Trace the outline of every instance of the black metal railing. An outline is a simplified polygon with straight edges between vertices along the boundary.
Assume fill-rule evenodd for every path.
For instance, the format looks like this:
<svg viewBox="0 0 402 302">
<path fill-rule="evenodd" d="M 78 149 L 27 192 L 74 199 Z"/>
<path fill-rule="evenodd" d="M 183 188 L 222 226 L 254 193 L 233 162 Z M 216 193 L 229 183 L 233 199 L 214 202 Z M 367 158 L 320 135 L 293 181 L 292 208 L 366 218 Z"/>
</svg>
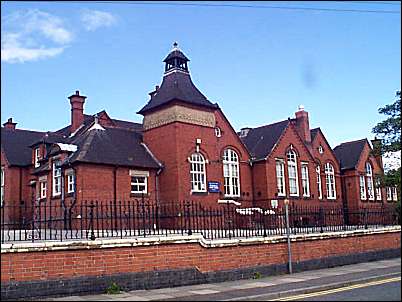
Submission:
<svg viewBox="0 0 402 302">
<path fill-rule="evenodd" d="M 218 208 L 206 207 L 199 203 L 191 202 L 166 203 L 156 204 L 146 202 L 142 200 L 127 201 L 110 202 L 104 201 L 86 201 L 72 205 L 50 202 L 32 205 L 24 204 L 19 205 L 7 204 L 1 208 L 1 242 L 27 241 L 70 240 L 83 240 L 101 238 L 119 238 L 200 234 L 208 239 L 223 238 L 232 238 L 286 235 L 286 219 L 284 207 L 270 208 L 237 208 L 232 205 L 225 205 Z M 291 234 L 302 234 L 343 231 L 347 230 L 364 229 L 397 224 L 396 210 L 383 207 L 376 209 L 345 209 L 341 207 L 323 207 L 299 206 L 289 204 L 289 226 Z"/>
</svg>

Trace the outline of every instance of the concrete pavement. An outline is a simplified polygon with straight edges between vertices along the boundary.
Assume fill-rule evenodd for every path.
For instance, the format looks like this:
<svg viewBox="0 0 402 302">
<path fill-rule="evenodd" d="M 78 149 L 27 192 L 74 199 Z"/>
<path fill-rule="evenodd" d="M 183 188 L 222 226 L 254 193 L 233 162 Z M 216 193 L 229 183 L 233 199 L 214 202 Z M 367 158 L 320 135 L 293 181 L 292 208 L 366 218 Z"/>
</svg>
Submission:
<svg viewBox="0 0 402 302">
<path fill-rule="evenodd" d="M 242 300 L 267 300 L 292 295 L 308 293 L 320 290 L 324 290 L 361 283 L 367 282 L 393 276 L 400 276 L 401 272 L 401 258 L 356 264 L 325 269 L 306 271 L 289 275 L 280 275 L 255 279 L 240 280 L 218 283 L 146 290 L 138 290 L 111 295 L 107 294 L 79 296 L 74 296 L 55 298 L 41 299 L 41 301 L 150 301 L 154 300 L 179 301 Z"/>
</svg>

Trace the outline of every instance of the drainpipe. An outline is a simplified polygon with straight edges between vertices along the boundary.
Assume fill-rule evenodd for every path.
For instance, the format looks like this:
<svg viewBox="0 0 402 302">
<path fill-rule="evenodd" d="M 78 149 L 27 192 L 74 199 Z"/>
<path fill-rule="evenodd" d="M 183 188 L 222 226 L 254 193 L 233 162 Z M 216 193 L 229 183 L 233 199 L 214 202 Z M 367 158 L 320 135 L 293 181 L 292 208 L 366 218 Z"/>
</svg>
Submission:
<svg viewBox="0 0 402 302">
<path fill-rule="evenodd" d="M 252 190 L 252 207 L 255 207 L 256 202 L 255 201 L 255 192 L 254 181 L 253 164 L 252 160 L 250 158 L 249 162 L 251 174 Z"/>
<path fill-rule="evenodd" d="M 117 173 L 118 165 L 116 165 L 114 166 L 113 175 L 113 198 L 115 217 L 115 228 L 117 229 L 118 226 L 117 221 Z"/>
<path fill-rule="evenodd" d="M 19 170 L 19 219 L 21 225 L 23 221 L 21 206 L 22 204 L 22 167 L 20 167 Z M 26 205 L 25 203 L 25 207 L 26 209 Z"/>
<path fill-rule="evenodd" d="M 162 168 L 162 167 L 158 169 L 156 173 L 155 183 L 156 189 L 156 204 L 159 205 L 159 196 L 160 198 L 159 193 L 159 176 L 163 169 Z"/>
</svg>

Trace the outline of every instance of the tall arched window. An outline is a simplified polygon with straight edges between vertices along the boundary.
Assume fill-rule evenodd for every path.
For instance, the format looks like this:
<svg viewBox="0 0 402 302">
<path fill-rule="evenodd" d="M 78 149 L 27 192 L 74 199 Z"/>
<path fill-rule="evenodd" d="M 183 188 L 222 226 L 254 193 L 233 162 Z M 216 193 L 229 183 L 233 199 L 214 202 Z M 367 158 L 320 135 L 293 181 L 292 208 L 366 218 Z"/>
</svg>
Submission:
<svg viewBox="0 0 402 302">
<path fill-rule="evenodd" d="M 237 154 L 234 150 L 228 148 L 224 150 L 223 159 L 224 184 L 224 190 L 225 196 L 232 197 L 239 197 L 240 195 L 239 169 L 239 158 Z"/>
<path fill-rule="evenodd" d="M 373 180 L 372 168 L 370 163 L 368 161 L 366 164 L 366 169 L 367 187 L 367 191 L 369 199 L 370 200 L 374 200 Z"/>
<path fill-rule="evenodd" d="M 317 178 L 318 195 L 318 198 L 321 199 L 322 199 L 322 190 L 321 179 L 320 168 L 319 164 L 316 168 Z"/>
<path fill-rule="evenodd" d="M 198 153 L 193 153 L 190 158 L 190 163 L 191 187 L 191 191 L 194 192 L 206 192 L 206 183 L 205 160 L 202 154 Z"/>
<path fill-rule="evenodd" d="M 334 169 L 331 163 L 326 163 L 325 166 L 326 185 L 327 195 L 327 199 L 336 199 L 335 176 L 334 173 Z"/>
<path fill-rule="evenodd" d="M 289 150 L 287 154 L 288 173 L 289 183 L 289 194 L 294 196 L 298 196 L 299 194 L 298 180 L 297 165 L 297 157 L 295 151 L 291 150 Z"/>
</svg>

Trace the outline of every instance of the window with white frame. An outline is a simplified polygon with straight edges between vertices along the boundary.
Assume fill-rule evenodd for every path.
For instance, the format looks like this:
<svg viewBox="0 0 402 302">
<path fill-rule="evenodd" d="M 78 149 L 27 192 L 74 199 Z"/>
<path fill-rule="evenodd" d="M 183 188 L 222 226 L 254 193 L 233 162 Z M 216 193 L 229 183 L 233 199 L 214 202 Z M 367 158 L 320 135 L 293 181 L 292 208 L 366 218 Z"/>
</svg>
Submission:
<svg viewBox="0 0 402 302">
<path fill-rule="evenodd" d="M 327 195 L 327 199 L 336 199 L 336 195 L 335 178 L 334 168 L 331 163 L 326 163 L 325 166 L 326 185 Z"/>
<path fill-rule="evenodd" d="M 361 175 L 360 178 L 359 187 L 360 185 L 360 199 L 362 200 L 366 200 L 366 192 L 365 181 L 365 177 Z"/>
<path fill-rule="evenodd" d="M 67 177 L 67 193 L 73 193 L 75 190 L 75 178 L 74 171 L 68 171 L 67 173 L 66 171 Z"/>
<path fill-rule="evenodd" d="M 371 164 L 367 162 L 366 164 L 366 168 L 367 186 L 367 191 L 369 200 L 374 200 L 374 196 L 373 181 L 373 177 Z"/>
<path fill-rule="evenodd" d="M 309 182 L 308 165 L 307 163 L 302 163 L 301 166 L 301 174 L 302 182 L 303 196 L 305 197 L 309 197 L 310 195 Z"/>
<path fill-rule="evenodd" d="M 130 170 L 131 182 L 131 193 L 136 194 L 140 194 L 144 193 L 145 195 L 148 191 L 147 190 L 147 184 L 149 175 L 149 171 L 144 171 Z"/>
<path fill-rule="evenodd" d="M 376 199 L 378 200 L 382 200 L 381 186 L 381 182 L 379 178 L 377 176 L 376 181 Z"/>
<path fill-rule="evenodd" d="M 398 196 L 397 195 L 397 187 L 392 187 L 392 199 L 393 201 L 397 201 Z"/>
<path fill-rule="evenodd" d="M 316 168 L 317 180 L 318 194 L 318 198 L 321 199 L 322 199 L 322 188 L 321 179 L 320 168 L 319 164 Z"/>
<path fill-rule="evenodd" d="M 53 162 L 53 194 L 51 195 L 56 196 L 57 196 L 61 194 L 61 169 L 60 165 L 61 161 L 57 160 L 56 160 L 54 161 Z"/>
<path fill-rule="evenodd" d="M 392 191 L 391 187 L 386 187 L 386 197 L 387 201 L 391 201 L 392 199 Z"/>
<path fill-rule="evenodd" d="M 197 152 L 198 153 L 193 153 L 190 158 L 190 166 L 191 186 L 191 192 L 206 192 L 206 173 L 205 160 L 202 154 Z"/>
<path fill-rule="evenodd" d="M 240 195 L 239 169 L 239 158 L 236 152 L 229 148 L 224 150 L 223 159 L 223 163 L 224 185 L 224 192 L 225 196 L 230 197 L 239 197 Z"/>
<path fill-rule="evenodd" d="M 34 156 L 34 165 L 35 167 L 39 167 L 40 165 L 39 161 L 40 159 L 40 150 L 38 146 L 36 149 L 35 147 Z"/>
<path fill-rule="evenodd" d="M 39 198 L 42 199 L 46 198 L 47 186 L 47 181 L 45 180 L 41 180 L 39 183 Z"/>
<path fill-rule="evenodd" d="M 291 150 L 289 150 L 287 154 L 288 173 L 289 183 L 289 194 L 292 196 L 298 196 L 299 194 L 298 180 L 297 165 L 297 157 L 295 151 Z"/>
<path fill-rule="evenodd" d="M 1 197 L 0 202 L 1 202 L 0 206 L 3 206 L 5 197 L 4 198 L 5 194 L 5 172 L 4 167 L 1 167 L 1 194 L 0 199 Z"/>
<path fill-rule="evenodd" d="M 284 163 L 283 159 L 276 159 L 276 170 L 277 184 L 278 196 L 284 196 L 286 195 L 285 182 L 284 167 Z"/>
</svg>

